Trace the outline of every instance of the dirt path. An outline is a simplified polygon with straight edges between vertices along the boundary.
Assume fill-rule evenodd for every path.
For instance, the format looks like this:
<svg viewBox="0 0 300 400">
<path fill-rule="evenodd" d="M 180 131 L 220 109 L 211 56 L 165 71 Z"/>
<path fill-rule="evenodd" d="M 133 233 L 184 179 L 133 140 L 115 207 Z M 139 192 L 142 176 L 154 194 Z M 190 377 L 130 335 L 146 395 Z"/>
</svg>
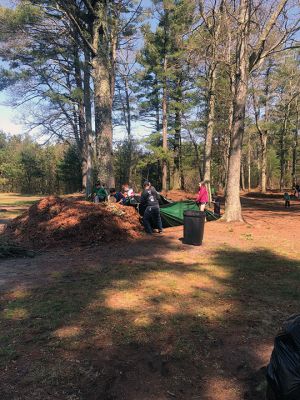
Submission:
<svg viewBox="0 0 300 400">
<path fill-rule="evenodd" d="M 206 223 L 205 240 L 202 247 L 193 247 L 181 244 L 182 227 L 166 229 L 163 235 L 122 244 L 116 243 L 101 247 L 67 248 L 52 250 L 30 258 L 4 260 L 0 266 L 0 292 L 2 301 L 0 337 L 5 345 L 0 349 L 4 367 L 0 373 L 0 389 L 3 400 L 14 399 L 124 400 L 181 399 L 221 400 L 264 399 L 264 368 L 269 359 L 274 336 L 282 321 L 290 314 L 299 312 L 300 245 L 299 240 L 300 202 L 292 202 L 291 210 L 284 210 L 282 200 L 245 197 L 243 201 L 246 224 Z"/>
</svg>

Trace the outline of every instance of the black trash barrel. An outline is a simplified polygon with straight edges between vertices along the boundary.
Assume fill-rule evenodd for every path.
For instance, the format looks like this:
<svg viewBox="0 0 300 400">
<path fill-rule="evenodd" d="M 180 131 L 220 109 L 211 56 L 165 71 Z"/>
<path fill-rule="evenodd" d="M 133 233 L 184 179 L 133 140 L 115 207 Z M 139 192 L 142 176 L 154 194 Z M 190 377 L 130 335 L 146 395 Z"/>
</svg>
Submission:
<svg viewBox="0 0 300 400">
<path fill-rule="evenodd" d="M 204 228 L 206 213 L 201 211 L 186 210 L 188 211 L 184 211 L 184 234 L 183 243 L 186 244 L 197 245 L 201 245 L 202 243 L 204 232 Z"/>
</svg>

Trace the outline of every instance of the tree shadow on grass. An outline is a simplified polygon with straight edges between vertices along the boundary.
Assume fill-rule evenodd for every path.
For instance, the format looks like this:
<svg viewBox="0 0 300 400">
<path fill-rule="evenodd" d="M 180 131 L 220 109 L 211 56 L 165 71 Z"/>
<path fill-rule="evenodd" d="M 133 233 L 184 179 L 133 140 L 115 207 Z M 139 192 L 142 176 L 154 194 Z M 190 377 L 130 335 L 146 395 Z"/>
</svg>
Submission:
<svg viewBox="0 0 300 400">
<path fill-rule="evenodd" d="M 298 311 L 300 267 L 298 262 L 261 249 L 249 252 L 230 248 L 218 250 L 209 259 L 193 256 L 193 262 L 169 262 L 164 257 L 147 258 L 147 247 L 133 255 L 133 250 L 129 261 L 116 256 L 113 264 L 107 264 L 105 257 L 98 261 L 99 269 L 89 268 L 57 274 L 51 283 L 27 292 L 10 291 L 4 294 L 1 315 L 1 345 L 4 370 L 0 375 L 2 399 L 65 399 L 100 400 L 200 399 L 251 399 L 264 400 L 264 379 L 260 369 L 265 363 L 264 346 L 269 346 L 281 322 L 289 315 Z"/>
</svg>

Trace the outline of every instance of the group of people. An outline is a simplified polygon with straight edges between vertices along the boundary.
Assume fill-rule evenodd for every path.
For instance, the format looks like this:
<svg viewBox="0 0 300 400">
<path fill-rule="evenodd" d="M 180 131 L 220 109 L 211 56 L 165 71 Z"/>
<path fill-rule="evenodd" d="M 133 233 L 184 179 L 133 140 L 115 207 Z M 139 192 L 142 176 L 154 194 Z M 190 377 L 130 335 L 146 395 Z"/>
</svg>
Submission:
<svg viewBox="0 0 300 400">
<path fill-rule="evenodd" d="M 129 200 L 134 197 L 135 194 L 132 188 L 130 188 L 128 184 L 126 184 L 122 185 L 122 187 L 121 191 L 116 191 L 116 189 L 114 188 L 109 189 L 109 193 L 103 184 L 102 185 L 100 181 L 97 181 L 93 192 L 94 198 L 93 196 L 94 200 L 95 203 L 106 202 L 125 204 L 125 202 Z"/>
<path fill-rule="evenodd" d="M 151 184 L 150 182 L 146 181 L 144 184 L 144 189 L 141 196 L 141 206 L 145 206 L 145 211 L 143 217 L 144 226 L 147 233 L 152 234 L 153 232 L 153 226 L 157 227 L 159 233 L 163 232 L 161 217 L 160 218 L 159 199 L 159 194 Z M 199 190 L 198 194 L 196 198 L 196 203 L 198 204 L 200 211 L 205 212 L 205 208 L 209 201 L 209 195 L 206 181 L 199 182 Z M 219 197 L 217 193 L 212 193 L 212 202 L 214 205 L 214 214 L 220 217 L 221 209 L 221 202 Z"/>
<path fill-rule="evenodd" d="M 116 191 L 116 188 L 111 188 L 108 192 L 104 185 L 102 185 L 99 180 L 95 186 L 93 194 L 95 203 L 103 202 L 107 201 L 113 203 L 117 203 L 125 205 L 130 205 L 139 204 L 140 210 L 143 210 L 143 222 L 146 233 L 153 234 L 155 228 L 159 234 L 163 231 L 159 205 L 160 194 L 156 190 L 149 181 L 145 181 L 143 185 L 143 190 L 140 196 L 136 196 L 133 189 L 127 184 L 122 185 L 121 191 Z M 206 205 L 209 203 L 209 197 L 208 186 L 206 181 L 199 182 L 199 190 L 196 199 L 200 211 L 205 212 Z M 290 202 L 292 195 L 297 199 L 300 199 L 300 187 L 297 183 L 293 189 L 293 194 L 286 192 L 284 194 L 285 208 L 290 208 Z M 221 202 L 217 193 L 212 190 L 212 202 L 214 205 L 214 213 L 217 217 L 221 215 Z"/>
<path fill-rule="evenodd" d="M 111 188 L 108 192 L 104 185 L 98 180 L 94 189 L 94 203 L 107 202 L 105 201 L 127 205 L 132 205 L 131 200 L 135 200 L 139 197 L 138 201 L 140 210 L 143 210 L 143 222 L 145 230 L 147 234 L 153 234 L 156 228 L 158 233 L 162 233 L 163 230 L 159 204 L 160 195 L 148 180 L 143 183 L 143 190 L 140 197 L 135 195 L 134 190 L 127 184 L 122 185 L 121 191 L 116 191 L 116 188 Z M 198 204 L 200 211 L 204 212 L 206 205 L 209 201 L 209 196 L 207 188 L 207 182 L 204 181 L 199 183 L 199 191 L 195 202 Z M 212 200 L 214 207 L 214 212 L 216 215 L 220 215 L 220 200 L 216 193 L 213 193 Z"/>
<path fill-rule="evenodd" d="M 149 181 L 145 181 L 143 186 L 143 190 L 139 199 L 139 203 L 140 207 L 144 210 L 143 215 L 143 222 L 146 233 L 151 234 L 154 232 L 154 226 L 158 233 L 162 233 L 163 230 L 162 225 L 159 206 L 159 199 L 160 195 L 151 184 Z M 111 203 L 117 203 L 125 205 L 131 205 L 131 200 L 133 200 L 138 196 L 135 196 L 134 190 L 127 184 L 122 185 L 121 191 L 117 192 L 115 188 L 111 188 L 108 192 L 104 186 L 98 181 L 96 184 L 94 191 L 94 202 L 98 203 L 107 201 Z"/>
</svg>

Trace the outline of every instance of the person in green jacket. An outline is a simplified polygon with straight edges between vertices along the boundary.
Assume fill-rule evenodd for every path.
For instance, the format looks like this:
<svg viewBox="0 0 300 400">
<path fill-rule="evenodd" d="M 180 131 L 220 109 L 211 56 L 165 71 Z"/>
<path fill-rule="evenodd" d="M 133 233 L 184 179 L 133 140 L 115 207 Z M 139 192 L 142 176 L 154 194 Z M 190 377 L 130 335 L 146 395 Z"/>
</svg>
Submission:
<svg viewBox="0 0 300 400">
<path fill-rule="evenodd" d="M 106 201 L 108 197 L 108 194 L 106 190 L 103 185 L 101 185 L 100 181 L 97 181 L 94 191 L 94 202 L 97 203 Z"/>
</svg>

